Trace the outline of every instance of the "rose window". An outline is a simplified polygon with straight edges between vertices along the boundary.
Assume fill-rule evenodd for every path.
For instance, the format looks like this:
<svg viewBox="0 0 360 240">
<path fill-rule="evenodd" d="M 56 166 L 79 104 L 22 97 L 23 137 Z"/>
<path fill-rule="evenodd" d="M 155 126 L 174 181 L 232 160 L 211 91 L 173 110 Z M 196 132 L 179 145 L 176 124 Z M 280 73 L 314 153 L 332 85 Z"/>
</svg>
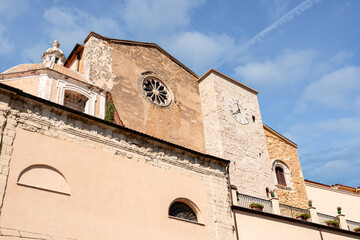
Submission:
<svg viewBox="0 0 360 240">
<path fill-rule="evenodd" d="M 165 85 L 159 80 L 153 77 L 149 77 L 144 79 L 142 84 L 142 88 L 145 94 L 145 96 L 148 100 L 157 105 L 163 107 L 168 106 L 171 102 L 171 96 L 169 91 Z"/>
</svg>

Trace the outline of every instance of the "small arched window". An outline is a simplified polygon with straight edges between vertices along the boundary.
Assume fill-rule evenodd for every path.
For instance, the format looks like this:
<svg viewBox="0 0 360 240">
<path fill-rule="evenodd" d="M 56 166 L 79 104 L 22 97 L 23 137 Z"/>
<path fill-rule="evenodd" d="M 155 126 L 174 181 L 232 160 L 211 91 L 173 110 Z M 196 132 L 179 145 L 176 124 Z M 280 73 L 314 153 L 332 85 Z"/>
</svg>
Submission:
<svg viewBox="0 0 360 240">
<path fill-rule="evenodd" d="M 275 169 L 277 181 L 279 185 L 286 186 L 286 182 L 285 178 L 284 171 L 281 167 L 276 167 Z"/>
<path fill-rule="evenodd" d="M 192 208 L 186 204 L 182 202 L 177 201 L 173 203 L 172 204 L 169 209 L 169 216 L 177 218 L 195 222 L 198 222 L 197 216 L 196 215 Z"/>
</svg>

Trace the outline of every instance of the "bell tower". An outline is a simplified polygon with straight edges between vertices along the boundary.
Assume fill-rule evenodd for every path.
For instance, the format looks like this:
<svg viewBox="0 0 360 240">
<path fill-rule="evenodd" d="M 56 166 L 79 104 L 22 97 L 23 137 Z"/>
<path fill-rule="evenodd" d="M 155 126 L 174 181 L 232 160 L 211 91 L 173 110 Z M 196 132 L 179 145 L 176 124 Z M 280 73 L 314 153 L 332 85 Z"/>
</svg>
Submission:
<svg viewBox="0 0 360 240">
<path fill-rule="evenodd" d="M 60 45 L 57 39 L 52 43 L 52 47 L 47 49 L 43 54 L 42 57 L 43 63 L 46 63 L 46 67 L 48 65 L 50 66 L 51 63 L 59 64 L 59 65 L 63 66 L 66 60 L 66 58 L 60 48 L 59 50 Z"/>
<path fill-rule="evenodd" d="M 199 79 L 199 84 L 204 125 L 206 150 L 208 154 L 214 155 L 231 161 L 230 168 L 231 184 L 237 186 L 239 192 L 244 194 L 262 198 L 267 198 L 267 188 L 271 190 L 275 189 L 266 142 L 257 96 L 257 91 L 211 68 L 204 76 Z"/>
</svg>

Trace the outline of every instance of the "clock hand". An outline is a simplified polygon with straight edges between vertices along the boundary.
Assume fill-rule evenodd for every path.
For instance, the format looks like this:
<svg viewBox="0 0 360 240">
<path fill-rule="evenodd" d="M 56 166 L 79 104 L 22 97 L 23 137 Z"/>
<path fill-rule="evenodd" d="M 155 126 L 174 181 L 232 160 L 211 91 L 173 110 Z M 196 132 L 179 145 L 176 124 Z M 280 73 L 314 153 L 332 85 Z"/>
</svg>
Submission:
<svg viewBox="0 0 360 240">
<path fill-rule="evenodd" d="M 238 109 L 239 113 L 241 113 L 241 111 L 238 103 L 236 104 Z"/>
<path fill-rule="evenodd" d="M 241 113 L 239 108 L 236 112 L 232 113 L 234 115 L 238 113 Z"/>
</svg>

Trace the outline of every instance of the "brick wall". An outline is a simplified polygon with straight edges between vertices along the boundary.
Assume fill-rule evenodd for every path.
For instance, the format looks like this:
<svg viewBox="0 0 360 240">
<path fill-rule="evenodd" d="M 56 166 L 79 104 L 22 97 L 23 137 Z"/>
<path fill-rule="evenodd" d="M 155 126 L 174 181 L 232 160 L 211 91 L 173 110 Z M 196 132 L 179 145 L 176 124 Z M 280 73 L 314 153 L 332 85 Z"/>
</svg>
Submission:
<svg viewBox="0 0 360 240">
<path fill-rule="evenodd" d="M 264 127 L 264 129 L 268 151 L 269 151 L 270 161 L 279 160 L 286 164 L 290 171 L 291 183 L 290 182 L 291 189 L 287 189 L 277 188 L 275 193 L 278 195 L 280 203 L 292 206 L 306 209 L 308 206 L 308 198 L 303 177 L 300 163 L 297 152 L 297 146 L 290 142 L 280 135 L 267 127 Z M 273 169 L 273 175 L 274 181 L 276 181 L 276 177 Z"/>
</svg>

